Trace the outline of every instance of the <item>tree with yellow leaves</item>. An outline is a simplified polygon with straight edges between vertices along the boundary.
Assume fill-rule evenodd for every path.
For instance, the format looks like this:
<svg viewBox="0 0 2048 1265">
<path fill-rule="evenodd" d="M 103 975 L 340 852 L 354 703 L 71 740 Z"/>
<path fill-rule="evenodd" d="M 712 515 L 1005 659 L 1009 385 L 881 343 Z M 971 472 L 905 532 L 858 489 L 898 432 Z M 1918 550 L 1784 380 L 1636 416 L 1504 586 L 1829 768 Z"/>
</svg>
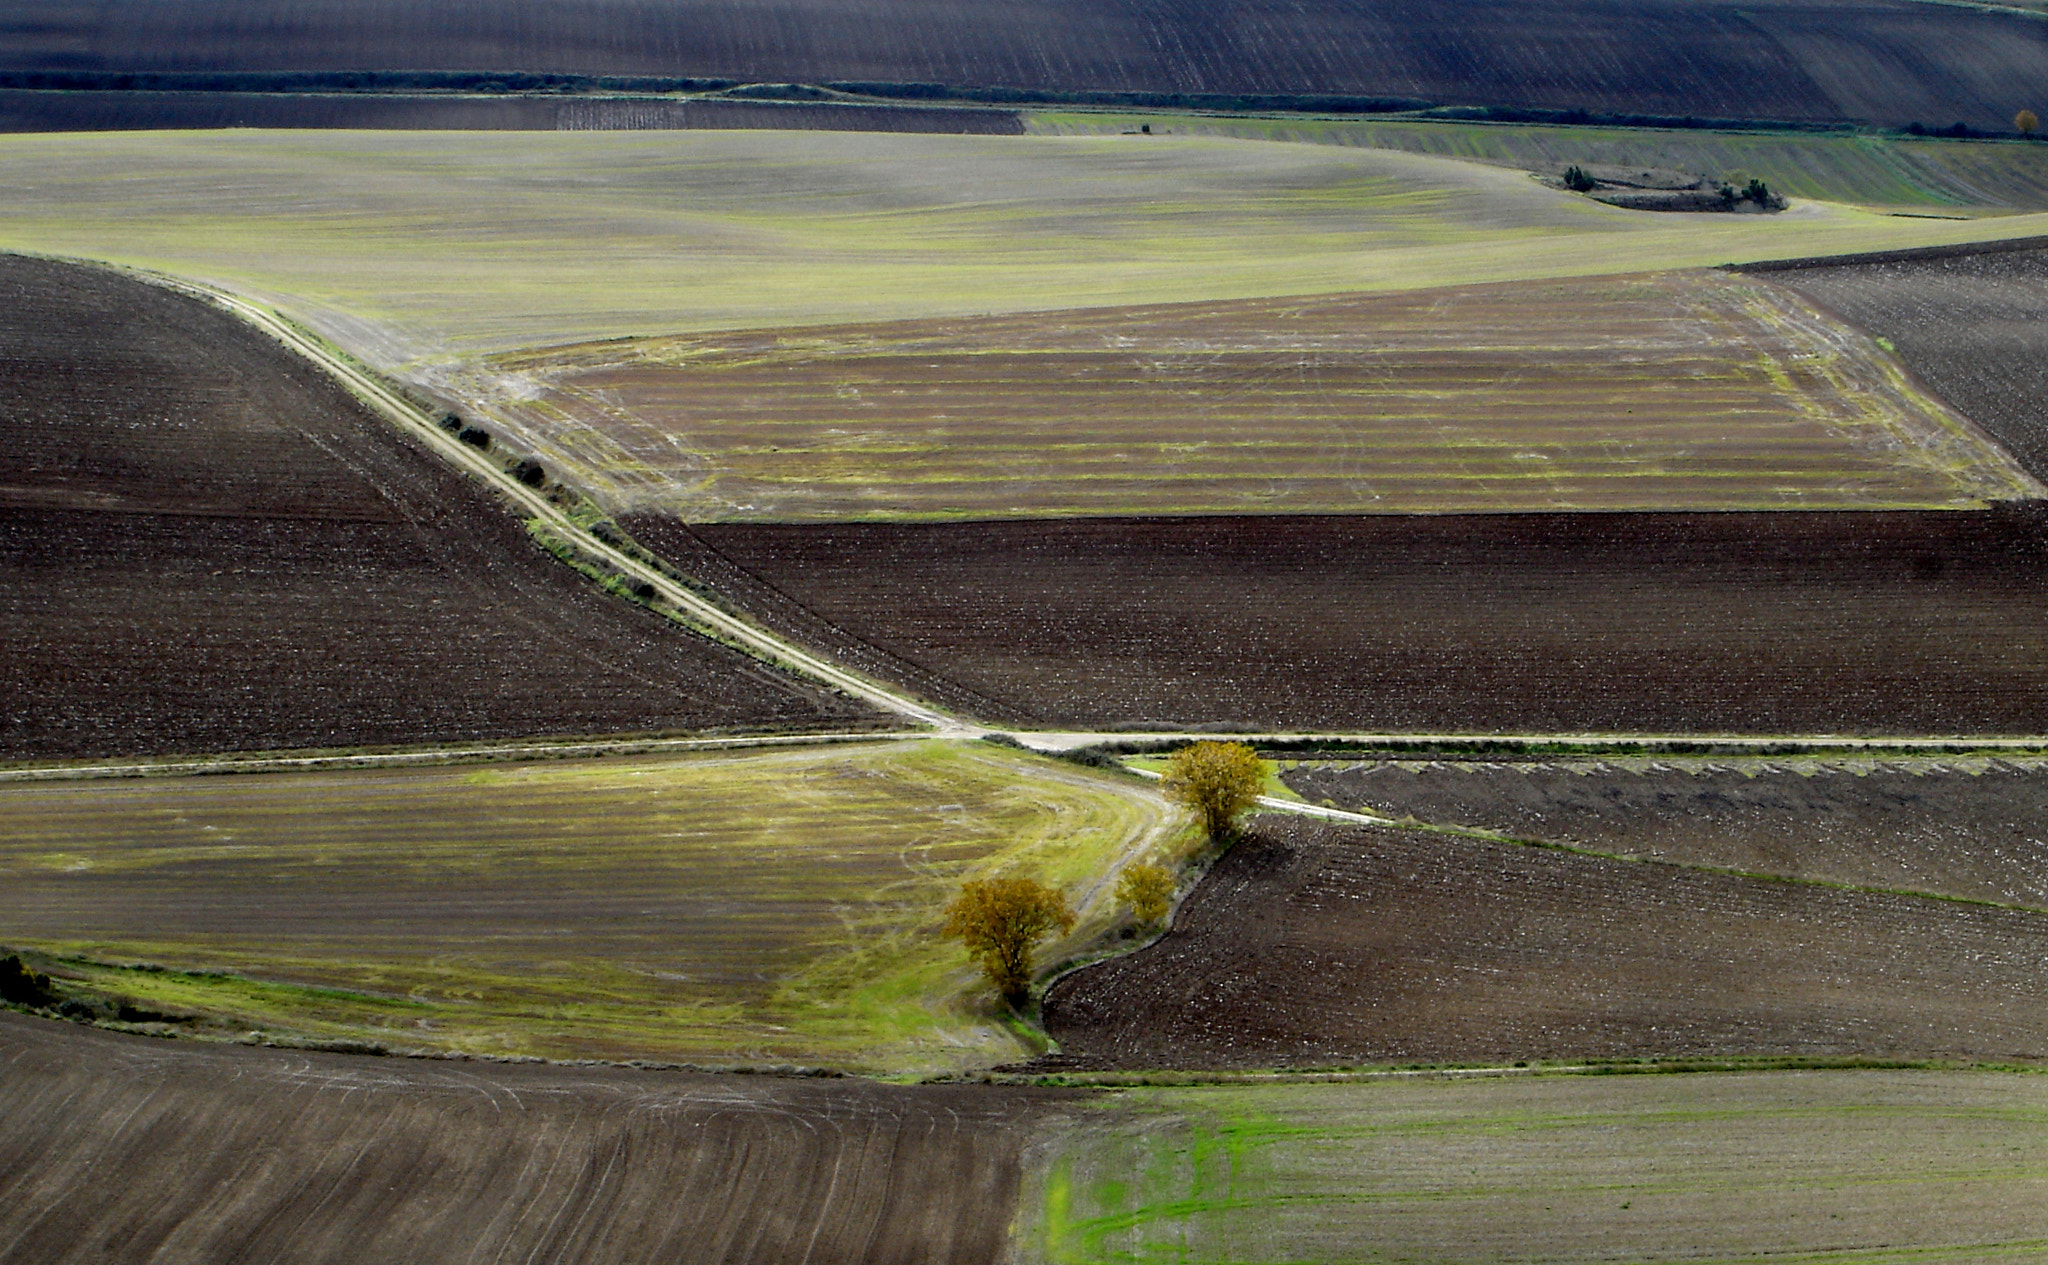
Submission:
<svg viewBox="0 0 2048 1265">
<path fill-rule="evenodd" d="M 979 961 L 986 976 L 1005 999 L 1015 1005 L 1027 996 L 1033 973 L 1032 957 L 1038 942 L 1056 929 L 1063 934 L 1072 930 L 1077 918 L 1063 892 L 1021 876 L 964 882 L 959 896 L 946 908 L 942 936 L 961 939 L 969 955 Z"/>
<path fill-rule="evenodd" d="M 1165 918 L 1170 908 L 1175 882 L 1172 872 L 1165 867 L 1154 863 L 1136 863 L 1126 867 L 1120 877 L 1116 893 L 1118 900 L 1127 906 L 1138 921 L 1144 924 L 1157 924 Z"/>
<path fill-rule="evenodd" d="M 1265 785 L 1266 768 L 1252 748 L 1242 743 L 1199 741 L 1177 750 L 1170 758 L 1162 785 L 1168 797 L 1196 811 L 1209 838 L 1220 841 L 1231 836 L 1237 818 L 1256 803 Z"/>
</svg>

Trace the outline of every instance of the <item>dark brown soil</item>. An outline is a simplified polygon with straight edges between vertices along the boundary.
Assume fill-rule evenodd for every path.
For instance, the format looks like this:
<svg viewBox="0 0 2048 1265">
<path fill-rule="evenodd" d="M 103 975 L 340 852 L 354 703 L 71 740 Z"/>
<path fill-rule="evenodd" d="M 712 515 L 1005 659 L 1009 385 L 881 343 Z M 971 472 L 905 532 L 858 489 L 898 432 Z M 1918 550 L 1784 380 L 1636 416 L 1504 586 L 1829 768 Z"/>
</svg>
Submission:
<svg viewBox="0 0 2048 1265">
<path fill-rule="evenodd" d="M 770 622 L 892 678 L 1005 723 L 1076 727 L 1225 725 L 1267 730 L 1985 733 L 2039 731 L 2048 712 L 2048 562 L 2038 518 L 2026 510 L 1942 513 L 1539 514 L 1455 517 L 1288 517 L 834 526 L 699 525 L 688 530 L 650 518 L 628 523 L 641 541 L 728 590 Z"/>
<path fill-rule="evenodd" d="M 2043 1059 L 2048 1056 L 2048 914 L 1776 881 L 1395 830 L 1346 829 L 1266 816 L 1183 903 L 1172 932 L 1151 947 L 1068 975 L 1051 989 L 1043 1012 L 1070 1065 L 1102 1067 L 1251 1067 L 1653 1056 L 1776 1055 Z"/>
<path fill-rule="evenodd" d="M 0 526 L 0 759 L 432 742 L 569 733 L 870 725 L 875 713 L 840 696 L 812 689 L 603 594 L 531 544 L 519 522 L 481 488 L 410 445 L 318 371 L 221 311 L 112 273 L 14 257 L 0 259 Z"/>
<path fill-rule="evenodd" d="M 1935 393 L 2001 441 L 2036 478 L 2048 473 L 2048 247 L 2035 240 L 2033 249 L 1957 248 L 1754 270 L 1772 281 L 1787 286 L 1891 343 L 1910 370 Z"/>
<path fill-rule="evenodd" d="M 1435 824 L 1478 827 L 1518 838 L 1699 865 L 2048 908 L 2048 764 L 1974 759 L 1945 764 L 1925 761 L 1831 765 L 1807 761 L 1779 764 L 1672 762 L 1517 764 L 1419 762 L 1306 765 L 1285 771 L 1283 781 L 1307 799 Z"/>
<path fill-rule="evenodd" d="M 995 1262 L 1006 1246 L 1028 1122 L 1064 1100 L 1059 1092 L 974 1086 L 897 1088 L 862 1082 L 365 1058 L 151 1040 L 0 1012 L 0 1065 L 6 1068 L 6 1109 L 0 1112 L 0 1258 L 49 1265 L 71 1262 L 656 1261 L 794 1263 Z"/>
<path fill-rule="evenodd" d="M 897 0 L 787 0 L 771 5 L 712 0 L 616 0 L 601 9 L 561 2 L 440 5 L 417 0 L 307 0 L 284 7 L 264 0 L 176 0 L 145 6 L 12 2 L 0 10 L 0 68 L 114 71 L 476 70 L 710 77 L 754 82 L 944 84 L 1045 91 L 1106 90 L 1170 94 L 1331 93 L 1438 103 L 1704 118 L 1860 119 L 2010 129 L 2019 85 L 2040 80 L 2047 37 L 2031 17 L 1890 0 L 1642 0 L 1624 5 L 1602 0 L 1305 0 L 1174 0 L 1141 4 L 1054 0 L 936 5 Z"/>
<path fill-rule="evenodd" d="M 244 127 L 439 130 L 580 130 L 752 128 L 990 134 L 1022 134 L 1023 124 L 1014 112 L 990 109 L 866 106 L 831 103 L 780 104 L 768 102 L 595 98 L 202 92 L 0 90 L 0 132 L 165 130 Z"/>
</svg>

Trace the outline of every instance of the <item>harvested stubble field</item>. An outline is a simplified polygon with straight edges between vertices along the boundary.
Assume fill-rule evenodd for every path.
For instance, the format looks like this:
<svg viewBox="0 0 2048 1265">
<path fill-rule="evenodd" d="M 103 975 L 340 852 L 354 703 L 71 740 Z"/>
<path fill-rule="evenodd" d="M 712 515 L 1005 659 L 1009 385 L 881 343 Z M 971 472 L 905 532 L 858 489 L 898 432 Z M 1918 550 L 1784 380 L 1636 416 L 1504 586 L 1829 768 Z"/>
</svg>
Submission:
<svg viewBox="0 0 2048 1265">
<path fill-rule="evenodd" d="M 1208 1265 L 1245 1261 L 1756 1262 L 1969 1263 L 2037 1258 L 2048 1243 L 2048 1088 L 2038 1076 L 1952 1072 L 1841 1071 L 1743 1075 L 1562 1078 L 1140 1090 L 1069 1109 L 1035 1139 L 1025 1169 L 1019 1258 L 1067 1265 L 1162 1260 Z"/>
<path fill-rule="evenodd" d="M 482 407 L 522 398 L 526 386 L 464 364 L 478 354 L 612 337 L 1430 286 L 1649 270 L 2007 237 L 2043 231 L 2038 216 L 1967 222 L 1904 219 L 1809 203 L 1775 216 L 1675 216 L 1622 211 L 1540 186 L 1520 173 L 1468 162 L 1385 152 L 1206 138 L 973 137 L 747 131 L 575 134 L 300 131 L 0 136 L 0 247 L 111 259 L 219 283 L 273 301 L 359 355 Z"/>
<path fill-rule="evenodd" d="M 159 1261 L 306 1262 L 536 1260 L 583 1262 L 662 1260 L 768 1265 L 940 1261 L 993 1265 L 1002 1255 L 1020 1180 L 1020 1151 L 1034 1118 L 1062 1109 L 1075 1096 L 1058 1091 L 964 1086 L 893 1087 L 851 1080 L 806 1080 L 362 1058 L 146 1040 L 0 1013 L 0 1066 L 6 1067 L 7 1109 L 0 1113 L 0 1257 L 43 1264 Z"/>
<path fill-rule="evenodd" d="M 2048 1057 L 2048 986 L 2039 969 L 2048 948 L 2048 912 L 1767 879 L 1399 829 L 1345 828 L 1264 816 L 1182 904 L 1170 934 L 1138 952 L 1066 975 L 1047 994 L 1043 1015 L 1068 1067 L 1210 1068 L 1739 1055 L 1925 1057 L 2040 1060 Z"/>
<path fill-rule="evenodd" d="M 1790 291 L 1720 273 L 1694 272 L 1352 296 L 1073 311 L 966 320 L 770 330 L 601 343 L 498 357 L 490 367 L 532 385 L 533 398 L 498 410 L 528 446 L 619 510 L 672 512 L 689 521 L 809 521 L 1179 513 L 1953 507 L 2048 493 L 1964 419 L 1923 393 L 1869 339 L 1822 316 Z"/>
<path fill-rule="evenodd" d="M 1799 291 L 1894 345 L 1899 356 L 1918 378 L 1986 429 L 2034 473 L 2048 471 L 2048 325 L 2048 247 L 1991 251 L 1933 251 L 1902 257 L 1774 269 L 1760 275 Z"/>
<path fill-rule="evenodd" d="M 1594 759 L 1548 763 L 1381 761 L 1301 764 L 1282 770 L 1283 783 L 1303 798 L 1431 824 L 1494 831 L 1509 837 L 1621 855 L 1789 877 L 2048 908 L 2048 828 L 2040 809 L 2048 800 L 2048 764 L 2036 759 L 1947 758 L 1829 759 Z"/>
<path fill-rule="evenodd" d="M 1557 176 L 1570 164 L 1673 170 L 1724 178 L 1739 188 L 1748 178 L 1761 178 L 1774 190 L 1792 197 L 1906 210 L 1978 213 L 2003 209 L 2036 210 L 2048 207 L 2048 147 L 2035 142 L 1920 139 L 1901 135 L 1545 125 L 1413 119 L 1231 117 L 1215 114 L 1031 110 L 1024 123 L 1034 135 L 1116 135 L 1148 125 L 1158 134 L 1215 136 L 1383 149 L 1492 163 Z"/>
<path fill-rule="evenodd" d="M 960 946 L 936 938 L 941 909 L 963 878 L 1021 871 L 1066 889 L 1085 918 L 1070 941 L 1047 946 L 1048 962 L 1099 935 L 1115 916 L 1108 893 L 1122 861 L 1175 841 L 1182 824 L 1147 787 L 983 744 L 913 743 L 515 766 L 0 786 L 0 943 L 86 958 L 54 969 L 165 1012 L 200 1014 L 202 1029 L 274 1031 L 408 1048 L 745 1063 L 826 1063 L 880 1071 L 953 1070 L 1019 1055 Z M 104 965 L 140 962 L 172 968 L 154 973 Z"/>
<path fill-rule="evenodd" d="M 626 520 L 641 541 L 724 589 L 766 621 L 923 690 L 1007 723 L 1076 729 L 1217 724 L 1255 731 L 1426 732 L 2036 733 L 2048 708 L 2048 558 L 2039 514 L 1997 510 L 1956 513 L 1276 517 L 796 526 L 679 523 L 647 515 Z"/>
<path fill-rule="evenodd" d="M 0 759 L 432 742 L 564 733 L 880 726 L 879 714 L 842 696 L 805 684 L 604 595 L 534 546 L 519 522 L 481 489 L 409 443 L 319 371 L 224 312 L 112 272 L 17 257 L 0 258 L 0 431 L 11 459 L 0 493 L 0 689 L 10 701 L 0 719 Z"/>
<path fill-rule="evenodd" d="M 1948 123 L 2004 128 L 2043 69 L 2042 36 L 2026 16 L 1889 0 L 1784 0 L 1760 7 L 1729 0 L 1664 0 L 1621 7 L 1585 1 L 1400 0 L 1367 6 L 1331 0 L 1284 5 L 1249 3 L 1094 4 L 1071 0 L 933 6 L 904 0 L 788 0 L 772 5 L 713 0 L 612 0 L 597 15 L 575 2 L 445 5 L 389 0 L 194 0 L 110 9 L 14 0 L 0 45 L 0 68 L 246 71 L 453 69 L 715 77 L 762 82 L 878 81 L 903 85 L 995 86 L 1038 91 L 1113 90 L 1177 93 L 1337 93 L 1453 104 L 1491 104 L 1677 116 Z"/>
</svg>

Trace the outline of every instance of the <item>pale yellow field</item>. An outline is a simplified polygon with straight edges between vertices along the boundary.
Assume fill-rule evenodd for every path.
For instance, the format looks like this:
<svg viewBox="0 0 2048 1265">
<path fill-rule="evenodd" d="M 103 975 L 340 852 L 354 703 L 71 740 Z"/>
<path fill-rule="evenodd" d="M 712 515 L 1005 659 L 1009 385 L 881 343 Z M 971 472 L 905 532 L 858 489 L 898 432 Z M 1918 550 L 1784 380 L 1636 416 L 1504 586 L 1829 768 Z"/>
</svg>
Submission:
<svg viewBox="0 0 2048 1265">
<path fill-rule="evenodd" d="M 104 990 L 205 1019 L 200 1026 L 484 1053 L 829 1064 L 886 1071 L 951 1070 L 1023 1055 L 959 944 L 937 939 L 942 908 L 965 878 L 1024 872 L 1066 889 L 1085 918 L 1068 944 L 1047 946 L 1048 962 L 1087 943 L 1114 920 L 1113 875 L 1123 860 L 1178 839 L 1183 821 L 1143 786 L 986 744 L 938 741 L 497 766 L 26 785 L 0 787 L 0 944 L 78 958 L 59 964 Z M 173 968 L 159 973 L 117 969 L 143 960 Z"/>
<path fill-rule="evenodd" d="M 1773 217 L 1661 215 L 1620 211 L 1542 187 L 1517 171 L 1425 156 L 1216 138 L 978 137 L 763 132 L 560 134 L 213 132 L 0 137 L 0 247 L 118 260 L 205 279 L 271 298 L 376 363 L 432 377 L 458 355 L 625 335 L 1170 301 L 1367 290 L 1617 272 L 2042 233 L 2048 216 L 1965 222 L 1894 218 L 1813 203 Z"/>
</svg>

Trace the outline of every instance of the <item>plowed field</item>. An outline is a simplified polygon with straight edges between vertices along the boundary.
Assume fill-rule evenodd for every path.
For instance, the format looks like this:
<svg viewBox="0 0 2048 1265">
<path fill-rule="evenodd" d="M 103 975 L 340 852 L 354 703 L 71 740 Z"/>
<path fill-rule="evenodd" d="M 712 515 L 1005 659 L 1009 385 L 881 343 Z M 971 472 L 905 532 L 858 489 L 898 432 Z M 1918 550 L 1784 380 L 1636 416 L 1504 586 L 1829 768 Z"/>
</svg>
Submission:
<svg viewBox="0 0 2048 1265">
<path fill-rule="evenodd" d="M 0 759 L 409 743 L 561 733 L 876 725 L 876 715 L 606 597 L 535 547 L 516 518 L 436 459 L 414 449 L 322 374 L 226 314 L 131 279 L 75 266 L 0 257 L 0 431 L 10 458 L 0 491 Z"/>
<path fill-rule="evenodd" d="M 1768 270 L 1758 275 L 1798 291 L 1895 345 L 1899 356 L 1920 380 L 2003 443 L 2031 472 L 2048 472 L 2048 248 L 2022 250 L 1931 252 L 1922 255 Z"/>
<path fill-rule="evenodd" d="M 2048 908 L 2048 766 L 2036 760 L 1730 761 L 1665 759 L 1528 764 L 1420 762 L 1301 765 L 1282 772 L 1284 783 L 1305 798 L 1438 825 L 1477 827 L 1506 835 L 1636 857 Z"/>
<path fill-rule="evenodd" d="M 1025 128 L 1016 114 L 1002 110 L 928 107 L 912 108 L 814 103 L 795 105 L 727 100 L 675 100 L 659 98 L 550 98 L 543 96 L 499 96 L 229 92 L 57 91 L 0 89 L 0 132 L 205 129 L 210 128 L 344 128 L 348 129 L 585 131 L 726 128 L 1018 134 Z"/>
<path fill-rule="evenodd" d="M 127 70 L 449 69 L 706 76 L 776 82 L 854 81 L 1181 93 L 1347 93 L 1450 104 L 1509 105 L 1699 117 L 1907 120 L 2009 128 L 2019 86 L 2038 81 L 2043 62 L 2041 32 L 2024 17 L 1885 0 L 1785 0 L 1769 5 L 1669 0 L 1619 7 L 1582 0 L 1399 2 L 1364 6 L 1331 0 L 1285 5 L 1249 1 L 1098 5 L 1069 0 L 931 6 L 900 0 L 785 0 L 773 5 L 714 0 L 616 0 L 593 12 L 573 3 L 433 5 L 416 0 L 305 0 L 282 6 L 257 0 L 178 0 L 138 10 L 16 1 L 8 7 L 0 67 Z"/>
<path fill-rule="evenodd" d="M 1045 1022 L 1067 1057 L 1086 1067 L 1237 1067 L 1399 1062 L 1472 1062 L 1656 1055 L 1862 1055 L 2048 1058 L 2047 913 L 1761 879 L 1422 833 L 1338 828 L 1265 817 L 1181 906 L 1173 932 L 1144 950 L 1066 976 L 1047 994 Z"/>
<path fill-rule="evenodd" d="M 866 1083 L 358 1058 L 151 1041 L 0 1013 L 0 1066 L 5 1066 L 8 1104 L 0 1116 L 0 1256 L 45 1264 L 143 1261 L 444 1262 L 487 1260 L 760 1262 L 995 1262 L 1003 1252 L 1020 1178 L 1019 1152 L 1030 1120 L 1063 1102 L 1059 1092 L 960 1086 L 899 1088 Z"/>
<path fill-rule="evenodd" d="M 2048 713 L 2048 558 L 2035 517 L 2003 511 L 1912 514 L 1508 515 L 1458 517 L 1260 518 L 823 526 L 681 525 L 645 517 L 629 521 L 638 539 L 689 567 L 713 548 L 734 592 L 763 617 L 905 681 L 944 680 L 983 716 L 1064 728 L 1215 723 L 1257 730 L 2035 733 Z"/>
<path fill-rule="evenodd" d="M 1169 513 L 1952 506 L 2048 493 L 1963 419 L 1909 385 L 1888 355 L 1779 288 L 1721 274 L 1687 273 L 1310 299 L 1088 310 L 966 321 L 797 329 L 595 344 L 494 360 L 497 370 L 535 384 L 533 402 L 501 411 L 551 464 L 566 465 L 609 503 L 703 522 Z"/>
</svg>

